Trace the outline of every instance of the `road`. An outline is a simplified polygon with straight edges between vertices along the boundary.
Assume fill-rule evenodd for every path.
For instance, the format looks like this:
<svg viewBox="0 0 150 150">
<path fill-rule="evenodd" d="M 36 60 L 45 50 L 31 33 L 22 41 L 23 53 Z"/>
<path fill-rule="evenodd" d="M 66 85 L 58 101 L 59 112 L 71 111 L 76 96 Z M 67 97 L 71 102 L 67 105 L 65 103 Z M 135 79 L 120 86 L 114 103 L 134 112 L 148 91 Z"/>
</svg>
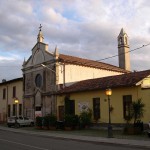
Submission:
<svg viewBox="0 0 150 150">
<path fill-rule="evenodd" d="M 88 142 L 83 142 L 70 140 L 60 139 L 53 138 L 40 136 L 27 134 L 10 132 L 11 131 L 4 131 L 0 130 L 0 150 L 137 150 L 137 149 L 138 148 L 133 148 L 114 145 L 98 144 L 96 144 Z M 138 149 L 138 150 L 142 150 L 143 149 Z"/>
</svg>

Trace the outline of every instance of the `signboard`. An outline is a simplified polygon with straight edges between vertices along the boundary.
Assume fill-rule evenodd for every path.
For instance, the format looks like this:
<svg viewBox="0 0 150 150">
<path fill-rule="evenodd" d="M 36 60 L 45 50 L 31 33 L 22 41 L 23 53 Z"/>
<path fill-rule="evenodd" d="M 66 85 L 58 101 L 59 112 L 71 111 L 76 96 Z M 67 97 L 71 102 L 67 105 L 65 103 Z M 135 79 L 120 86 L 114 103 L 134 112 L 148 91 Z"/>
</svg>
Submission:
<svg viewBox="0 0 150 150">
<path fill-rule="evenodd" d="M 89 102 L 80 102 L 79 101 L 78 106 L 80 112 L 85 111 L 87 111 L 89 107 Z"/>
<path fill-rule="evenodd" d="M 35 118 L 39 116 L 40 118 L 42 116 L 42 112 L 40 111 L 35 111 Z"/>
</svg>

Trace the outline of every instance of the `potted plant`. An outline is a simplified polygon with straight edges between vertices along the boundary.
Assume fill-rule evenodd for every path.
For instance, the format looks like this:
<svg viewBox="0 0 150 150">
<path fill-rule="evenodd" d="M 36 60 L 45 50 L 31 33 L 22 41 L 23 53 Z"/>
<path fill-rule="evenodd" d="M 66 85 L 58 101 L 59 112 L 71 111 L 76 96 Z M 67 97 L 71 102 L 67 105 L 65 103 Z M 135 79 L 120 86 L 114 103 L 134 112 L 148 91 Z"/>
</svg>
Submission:
<svg viewBox="0 0 150 150">
<path fill-rule="evenodd" d="M 36 126 L 38 129 L 42 129 L 42 125 L 43 117 L 38 117 L 40 116 L 36 117 Z"/>
<path fill-rule="evenodd" d="M 52 114 L 48 116 L 49 118 L 49 129 L 51 130 L 55 130 L 56 129 L 57 119 L 56 115 Z"/>
<path fill-rule="evenodd" d="M 143 121 L 142 123 L 140 119 L 143 117 L 145 104 L 141 102 L 143 101 L 140 99 L 136 100 L 138 101 L 133 101 L 131 105 L 130 111 L 130 115 L 125 119 L 127 122 L 127 123 L 124 129 L 124 133 L 127 134 L 140 134 L 143 130 Z M 129 123 L 133 118 L 133 124 Z"/>
<path fill-rule="evenodd" d="M 129 120 L 130 122 L 132 118 L 130 119 L 129 118 L 131 117 L 127 117 L 125 120 L 127 121 L 123 131 L 123 133 L 129 135 L 133 135 L 134 133 L 134 128 L 133 124 L 129 123 Z"/>
<path fill-rule="evenodd" d="M 79 129 L 79 123 L 80 125 L 79 116 L 77 115 L 73 115 L 72 118 L 73 129 Z"/>
<path fill-rule="evenodd" d="M 72 130 L 73 128 L 73 116 L 74 115 L 66 114 L 64 118 L 66 120 L 64 120 L 65 122 L 64 126 L 65 124 L 65 130 Z"/>
<path fill-rule="evenodd" d="M 134 120 L 134 130 L 135 134 L 138 134 L 142 132 L 143 130 L 143 122 L 141 120 L 142 116 L 143 118 L 144 113 L 144 109 L 145 105 L 142 101 L 142 99 L 138 99 L 137 101 L 133 101 L 132 104 L 132 109 L 131 113 Z"/>
<path fill-rule="evenodd" d="M 49 127 L 49 116 L 47 115 L 43 117 L 43 129 L 48 129 Z"/>
<path fill-rule="evenodd" d="M 89 108 L 88 110 L 85 110 L 81 112 L 80 117 L 80 123 L 81 127 L 86 128 L 88 128 L 90 126 L 92 117 L 92 112 Z"/>
</svg>

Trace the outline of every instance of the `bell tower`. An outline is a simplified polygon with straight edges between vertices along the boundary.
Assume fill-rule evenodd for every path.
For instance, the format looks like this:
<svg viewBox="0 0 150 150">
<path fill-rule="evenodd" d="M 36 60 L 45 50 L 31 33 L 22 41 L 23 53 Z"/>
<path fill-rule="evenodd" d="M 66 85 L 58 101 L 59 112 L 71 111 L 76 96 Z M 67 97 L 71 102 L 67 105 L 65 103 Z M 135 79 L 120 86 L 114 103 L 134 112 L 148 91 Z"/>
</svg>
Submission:
<svg viewBox="0 0 150 150">
<path fill-rule="evenodd" d="M 126 70 L 130 71 L 131 70 L 130 67 L 130 60 L 129 47 L 129 43 L 128 36 L 125 32 L 123 28 L 122 28 L 118 37 L 118 53 L 119 57 L 118 55 L 119 61 L 119 67 Z"/>
</svg>

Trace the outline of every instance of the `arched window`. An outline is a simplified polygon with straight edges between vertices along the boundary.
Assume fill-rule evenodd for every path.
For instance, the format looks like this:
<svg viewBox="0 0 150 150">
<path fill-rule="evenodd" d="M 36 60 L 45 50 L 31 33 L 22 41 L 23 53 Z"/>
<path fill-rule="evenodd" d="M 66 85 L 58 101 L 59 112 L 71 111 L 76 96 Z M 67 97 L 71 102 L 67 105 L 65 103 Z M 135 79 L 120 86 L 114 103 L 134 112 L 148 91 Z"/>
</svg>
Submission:
<svg viewBox="0 0 150 150">
<path fill-rule="evenodd" d="M 38 88 L 40 88 L 42 85 L 42 76 L 39 74 L 37 74 L 35 79 L 35 83 Z"/>
<path fill-rule="evenodd" d="M 122 38 L 119 39 L 119 44 L 122 44 Z"/>
<path fill-rule="evenodd" d="M 125 37 L 125 44 L 129 44 L 127 42 L 127 37 Z"/>
</svg>

